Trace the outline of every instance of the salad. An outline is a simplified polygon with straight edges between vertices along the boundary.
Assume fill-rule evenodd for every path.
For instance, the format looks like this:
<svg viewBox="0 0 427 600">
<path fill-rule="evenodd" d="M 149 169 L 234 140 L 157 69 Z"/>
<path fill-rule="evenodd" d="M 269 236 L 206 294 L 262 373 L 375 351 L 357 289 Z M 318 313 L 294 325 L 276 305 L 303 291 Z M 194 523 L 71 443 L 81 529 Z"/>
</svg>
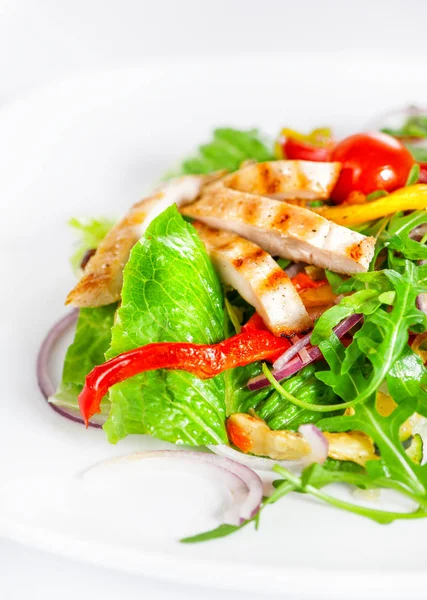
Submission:
<svg viewBox="0 0 427 600">
<path fill-rule="evenodd" d="M 339 141 L 328 128 L 318 129 L 306 135 L 285 128 L 271 145 L 256 130 L 216 129 L 210 142 L 183 163 L 175 177 L 166 179 L 151 195 L 137 203 L 116 223 L 106 219 L 70 222 L 80 232 L 81 242 L 71 261 L 79 279 L 65 301 L 75 309 L 51 330 L 39 355 L 38 372 L 40 384 L 52 407 L 67 417 L 103 429 L 110 444 L 132 434 L 147 434 L 177 445 L 180 451 L 156 453 L 164 457 L 203 462 L 223 477 L 232 492 L 233 506 L 219 528 L 182 541 L 195 542 L 225 536 L 258 519 L 266 506 L 291 492 L 309 494 L 333 506 L 382 522 L 427 517 L 427 465 L 423 465 L 423 440 L 427 411 L 427 116 L 417 109 L 397 113 L 397 124 L 371 133 L 356 133 Z M 339 499 L 324 489 L 331 483 L 343 483 L 364 490 L 391 489 L 413 501 L 410 512 L 394 512 Z M 56 339 L 76 320 L 75 337 L 67 352 L 60 385 L 55 391 L 47 375 L 46 362 Z M 271 494 L 265 497 L 259 473 L 270 469 L 276 475 Z M 187 451 L 207 445 L 210 453 Z"/>
</svg>

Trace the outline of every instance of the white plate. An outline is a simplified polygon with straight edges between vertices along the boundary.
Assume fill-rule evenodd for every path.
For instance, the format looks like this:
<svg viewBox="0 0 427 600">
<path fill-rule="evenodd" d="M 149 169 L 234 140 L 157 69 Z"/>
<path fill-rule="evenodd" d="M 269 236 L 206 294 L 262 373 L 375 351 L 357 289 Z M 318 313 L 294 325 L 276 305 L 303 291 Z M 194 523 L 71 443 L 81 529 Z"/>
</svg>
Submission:
<svg viewBox="0 0 427 600">
<path fill-rule="evenodd" d="M 68 556 L 170 580 L 265 592 L 287 592 L 291 597 L 332 599 L 346 597 L 422 598 L 426 583 L 427 521 L 402 522 L 385 527 L 317 504 L 305 497 L 292 496 L 265 510 L 258 533 L 248 528 L 229 538 L 195 546 L 179 545 L 177 538 L 215 526 L 225 497 L 211 483 L 168 470 L 160 477 L 146 465 L 125 484 L 82 486 L 75 476 L 84 469 L 104 459 L 143 449 L 166 445 L 145 437 L 132 437 L 109 447 L 102 431 L 88 430 L 62 419 L 44 403 L 35 384 L 35 356 L 41 340 L 52 321 L 64 313 L 63 300 L 74 279 L 68 266 L 72 237 L 65 224 L 69 216 L 118 215 L 137 199 L 172 164 L 206 138 L 214 124 L 258 125 L 272 135 L 283 125 L 304 129 L 331 122 L 340 133 L 359 128 L 378 111 L 411 102 L 426 103 L 427 89 L 420 76 L 424 69 L 423 61 L 401 62 L 397 56 L 390 59 L 321 56 L 296 59 L 266 57 L 174 66 L 154 65 L 149 68 L 100 73 L 46 88 L 4 110 L 0 116 L 1 280 L 1 315 L 2 319 L 0 429 L 0 534 Z"/>
</svg>

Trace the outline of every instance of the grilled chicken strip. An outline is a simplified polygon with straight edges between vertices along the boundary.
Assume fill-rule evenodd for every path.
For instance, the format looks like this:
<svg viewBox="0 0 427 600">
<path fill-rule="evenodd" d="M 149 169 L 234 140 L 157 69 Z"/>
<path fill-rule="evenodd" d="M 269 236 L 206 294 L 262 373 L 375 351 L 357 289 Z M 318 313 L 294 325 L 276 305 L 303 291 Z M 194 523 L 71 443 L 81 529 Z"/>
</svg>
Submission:
<svg viewBox="0 0 427 600">
<path fill-rule="evenodd" d="M 254 242 L 274 256 L 278 256 L 330 269 L 336 272 L 348 274 L 367 271 L 374 252 L 375 240 L 336 224 L 307 209 L 265 197 L 244 193 L 227 188 L 220 181 L 209 186 L 203 194 L 200 200 L 182 209 L 182 213 L 215 228 L 232 231 Z"/>
<path fill-rule="evenodd" d="M 248 165 L 233 173 L 226 176 L 223 181 L 225 186 L 239 191 L 267 196 L 280 200 L 293 199 L 301 199 L 312 200 L 329 198 L 330 194 L 338 179 L 341 169 L 341 163 L 335 162 L 317 162 L 297 160 L 280 160 Z"/>
<path fill-rule="evenodd" d="M 140 238 L 151 221 L 164 211 L 168 207 L 175 203 L 180 206 L 193 201 L 198 197 L 204 185 L 221 177 L 225 173 L 221 172 L 205 176 L 185 176 L 174 179 L 166 183 L 156 190 L 153 195 L 135 204 L 124 218 L 115 225 L 100 244 L 95 253 L 90 259 L 79 282 L 68 295 L 65 303 L 80 307 L 95 307 L 110 304 L 119 300 L 123 281 L 123 270 L 133 246 Z"/>
<path fill-rule="evenodd" d="M 300 433 L 287 430 L 271 430 L 265 422 L 259 418 L 245 413 L 235 413 L 227 419 L 227 430 L 230 441 L 237 447 L 244 452 L 271 458 L 275 460 L 299 460 L 310 453 L 310 446 Z M 352 461 L 364 467 L 368 460 L 378 460 L 372 440 L 364 432 L 354 431 L 335 433 L 323 432 L 328 442 L 328 456 L 338 460 Z"/>
<path fill-rule="evenodd" d="M 243 298 L 256 309 L 269 329 L 276 335 L 291 335 L 309 330 L 312 325 L 311 320 L 300 298 L 289 277 L 278 265 L 271 256 L 255 244 L 231 232 L 212 229 L 199 222 L 195 222 L 194 225 L 209 254 L 211 259 L 223 282 L 235 288 Z"/>
</svg>

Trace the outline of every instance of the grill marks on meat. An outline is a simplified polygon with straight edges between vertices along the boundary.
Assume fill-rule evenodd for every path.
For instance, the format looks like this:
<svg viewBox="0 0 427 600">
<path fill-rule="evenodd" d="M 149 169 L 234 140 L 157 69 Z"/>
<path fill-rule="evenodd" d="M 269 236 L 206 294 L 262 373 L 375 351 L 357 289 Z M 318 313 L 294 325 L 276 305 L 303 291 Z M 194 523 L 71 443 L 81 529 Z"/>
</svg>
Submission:
<svg viewBox="0 0 427 600">
<path fill-rule="evenodd" d="M 297 199 L 316 200 L 329 198 L 330 194 L 338 179 L 341 169 L 341 164 L 336 162 L 317 162 L 293 160 L 280 160 L 248 165 L 233 173 L 226 176 L 223 180 L 225 186 L 234 190 L 271 197 L 281 200 L 290 199 Z"/>
<path fill-rule="evenodd" d="M 194 225 L 201 239 L 205 245 L 211 259 L 223 282 L 233 287 L 246 301 L 252 305 L 263 319 L 267 327 L 276 335 L 289 336 L 307 331 L 313 324 L 299 296 L 290 279 L 269 254 L 253 243 L 231 232 L 213 229 L 199 222 L 195 222 Z"/>
<path fill-rule="evenodd" d="M 271 254 L 297 261 L 301 261 L 337 272 L 346 274 L 367 271 L 374 252 L 375 240 L 336 224 L 307 209 L 265 197 L 229 189 L 221 181 L 209 186 L 199 201 L 182 209 L 183 214 L 199 220 L 212 227 L 232 231 L 252 241 Z"/>
<path fill-rule="evenodd" d="M 220 173 L 204 176 L 184 176 L 170 181 L 162 186 L 151 196 L 142 200 L 133 206 L 125 217 L 115 225 L 98 247 L 95 253 L 87 263 L 82 278 L 68 295 L 65 303 L 80 307 L 95 307 L 110 304 L 119 300 L 123 281 L 123 269 L 128 260 L 132 248 L 138 241 L 151 221 L 168 207 L 175 203 L 180 206 L 197 198 L 205 184 L 213 181 L 224 174 Z"/>
</svg>

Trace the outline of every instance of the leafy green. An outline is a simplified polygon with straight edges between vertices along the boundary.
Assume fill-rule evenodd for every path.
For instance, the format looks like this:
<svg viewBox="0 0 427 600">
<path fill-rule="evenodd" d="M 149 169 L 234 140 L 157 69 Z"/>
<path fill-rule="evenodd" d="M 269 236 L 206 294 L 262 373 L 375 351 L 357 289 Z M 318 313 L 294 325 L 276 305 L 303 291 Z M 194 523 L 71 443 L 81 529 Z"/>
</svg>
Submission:
<svg viewBox="0 0 427 600">
<path fill-rule="evenodd" d="M 377 251 L 385 248 L 399 252 L 405 258 L 412 260 L 423 260 L 427 259 L 427 246 L 424 244 L 415 240 L 410 237 L 411 232 L 416 228 L 427 223 L 427 211 L 421 210 L 419 211 L 414 211 L 408 214 L 397 213 L 390 218 L 387 225 L 379 235 L 377 245 Z"/>
<path fill-rule="evenodd" d="M 198 155 L 185 160 L 182 165 L 182 173 L 187 174 L 202 174 L 211 172 L 216 170 L 225 169 L 232 171 L 237 170 L 242 162 L 246 160 L 254 160 L 258 162 L 268 161 L 274 159 L 273 153 L 262 140 L 257 130 L 242 131 L 230 128 L 220 128 L 213 131 L 213 139 L 208 143 L 200 146 Z"/>
<path fill-rule="evenodd" d="M 276 257 L 275 259 L 280 268 L 284 270 L 285 269 L 290 265 L 292 261 L 288 259 L 280 257 Z"/>
<path fill-rule="evenodd" d="M 388 372 L 386 379 L 388 392 L 397 404 L 401 403 L 412 397 L 418 399 L 418 411 L 425 415 L 427 414 L 427 393 L 424 388 L 427 381 L 427 371 L 420 357 L 408 346 L 407 346 Z"/>
<path fill-rule="evenodd" d="M 357 310 L 365 315 L 363 326 L 354 334 L 352 342 L 346 349 L 331 330 L 346 314 L 340 308 L 344 304 L 344 311 L 348 309 L 348 299 L 344 298 L 339 305 L 326 311 L 314 329 L 312 340 L 317 342 L 330 369 L 316 373 L 317 378 L 331 388 L 345 402 L 334 405 L 328 404 L 309 404 L 290 393 L 274 379 L 268 368 L 264 365 L 263 372 L 277 392 L 284 398 L 303 409 L 319 412 L 327 412 L 351 407 L 371 399 L 385 380 L 388 374 L 405 349 L 408 339 L 408 330 L 424 331 L 427 322 L 425 314 L 416 308 L 416 296 L 426 288 L 427 266 L 416 267 L 411 261 L 389 258 L 392 265 L 400 270 L 393 269 L 356 275 L 350 284 L 357 287 L 362 281 L 367 288 L 354 293 L 350 298 L 358 296 L 364 301 L 357 302 Z M 378 298 L 373 310 L 371 301 L 375 302 L 375 297 L 370 295 L 367 302 L 363 292 L 370 292 L 370 285 Z M 382 294 L 380 286 L 384 286 Z"/>
<path fill-rule="evenodd" d="M 273 470 L 283 477 L 285 482 L 294 486 L 294 490 L 301 493 L 307 493 L 337 508 L 363 516 L 367 517 L 379 523 L 386 524 L 401 519 L 406 519 L 423 518 L 427 516 L 427 512 L 424 505 L 420 507 L 412 512 L 394 512 L 376 509 L 350 503 L 330 495 L 323 491 L 322 488 L 330 483 L 341 482 L 356 485 L 367 489 L 378 487 L 366 477 L 360 474 L 340 472 L 332 472 L 324 469 L 319 465 L 314 464 L 303 472 L 301 477 L 291 472 L 280 465 L 276 465 Z M 408 496 L 415 500 L 421 500 L 417 497 L 414 497 L 411 493 L 407 493 Z M 394 485 L 387 485 L 388 482 L 384 482 L 384 486 L 394 488 Z"/>
<path fill-rule="evenodd" d="M 355 407 L 355 414 L 328 418 L 318 424 L 321 429 L 329 431 L 344 431 L 355 430 L 362 431 L 373 439 L 380 452 L 380 458 L 376 461 L 369 461 L 366 466 L 367 473 L 373 481 L 384 486 L 384 480 L 392 481 L 394 488 L 402 492 L 408 491 L 420 502 L 424 502 L 427 506 L 427 466 L 420 466 L 414 463 L 407 454 L 400 440 L 399 431 L 401 426 L 418 408 L 416 398 L 409 398 L 398 406 L 388 417 L 380 415 L 375 406 L 375 398 Z"/>
<path fill-rule="evenodd" d="M 416 161 L 422 163 L 423 163 L 427 162 L 427 148 L 410 143 L 405 143 L 406 146 L 413 156 Z"/>
<path fill-rule="evenodd" d="M 354 314 L 371 314 L 377 310 L 383 302 L 376 287 L 371 287 L 373 288 L 360 290 L 349 296 L 343 298 L 340 303 L 327 311 L 320 316 L 315 325 L 311 339 L 311 343 L 318 344 L 323 340 L 328 339 L 333 333 L 333 328 L 346 318 Z"/>
<path fill-rule="evenodd" d="M 334 335 L 318 344 L 331 370 L 318 373 L 317 376 L 334 390 L 344 400 L 351 400 L 351 406 L 367 400 L 374 394 L 386 377 L 395 362 L 400 356 L 408 342 L 408 330 L 426 326 L 426 316 L 415 307 L 416 296 L 425 288 L 423 267 L 416 267 L 411 261 L 403 261 L 400 273 L 394 270 L 387 270 L 382 272 L 394 288 L 395 294 L 392 310 L 380 306 L 375 312 L 365 314 L 364 324 L 354 336 L 351 345 L 345 350 Z M 370 372 L 368 378 L 364 377 L 366 369 Z"/>
<path fill-rule="evenodd" d="M 396 137 L 411 138 L 415 137 L 420 138 L 427 138 L 427 116 L 422 114 L 412 115 L 413 116 L 408 117 L 401 127 L 397 129 L 387 128 L 383 128 L 382 131 Z"/>
<path fill-rule="evenodd" d="M 388 195 L 388 191 L 379 189 L 372 192 L 366 196 L 366 201 L 369 202 L 376 200 L 382 197 L 384 197 Z"/>
<path fill-rule="evenodd" d="M 112 331 L 112 340 L 107 359 L 128 350 L 154 342 L 183 341 L 208 344 L 220 341 L 224 335 L 224 317 L 222 288 L 204 248 L 194 228 L 183 220 L 173 205 L 153 221 L 140 241 L 134 247 L 125 269 L 122 293 L 122 304 L 118 311 L 118 317 Z M 114 443 L 129 433 L 146 433 L 170 442 L 197 445 L 227 442 L 225 427 L 225 384 L 223 375 L 204 381 L 184 371 L 157 370 L 143 373 L 113 387 L 110 392 L 111 412 L 105 427 L 109 441 Z"/>
<path fill-rule="evenodd" d="M 265 420 L 271 429 L 278 430 L 282 429 L 297 430 L 301 424 L 315 423 L 326 414 L 304 409 L 285 399 L 276 391 L 275 391 L 255 409 L 258 415 Z M 316 377 L 316 373 L 324 367 L 321 363 L 315 363 L 307 366 L 294 376 L 287 379 L 282 386 L 287 392 L 308 405 L 313 404 L 326 405 L 335 403 L 339 401 L 332 389 L 325 385 Z"/>
<path fill-rule="evenodd" d="M 199 543 L 227 536 L 238 531 L 250 523 L 254 523 L 257 528 L 262 510 L 268 505 L 277 502 L 278 500 L 294 490 L 296 486 L 292 482 L 286 481 L 279 481 L 275 487 L 275 491 L 267 498 L 264 499 L 259 511 L 252 519 L 245 521 L 240 525 L 238 526 L 223 524 L 212 530 L 186 538 L 180 539 L 181 543 Z"/>
<path fill-rule="evenodd" d="M 405 185 L 408 186 L 416 184 L 419 180 L 420 171 L 420 167 L 419 164 L 415 164 L 411 169 L 410 173 L 409 174 Z"/>
<path fill-rule="evenodd" d="M 79 234 L 80 238 L 76 249 L 71 259 L 71 263 L 75 271 L 78 272 L 82 260 L 85 254 L 88 250 L 95 249 L 114 225 L 114 221 L 106 218 L 92 219 L 84 221 L 73 218 L 69 220 L 69 225 L 75 229 Z"/>
<path fill-rule="evenodd" d="M 87 375 L 95 366 L 104 362 L 104 355 L 110 345 L 111 337 L 111 331 L 117 306 L 116 304 L 95 308 L 84 308 L 80 309 L 74 340 L 67 351 L 63 368 L 62 379 L 57 391 L 50 401 L 56 405 L 78 410 L 78 402 L 77 398 L 83 387 Z M 103 414 L 108 414 L 109 406 L 108 398 L 104 398 L 101 406 Z"/>
</svg>

